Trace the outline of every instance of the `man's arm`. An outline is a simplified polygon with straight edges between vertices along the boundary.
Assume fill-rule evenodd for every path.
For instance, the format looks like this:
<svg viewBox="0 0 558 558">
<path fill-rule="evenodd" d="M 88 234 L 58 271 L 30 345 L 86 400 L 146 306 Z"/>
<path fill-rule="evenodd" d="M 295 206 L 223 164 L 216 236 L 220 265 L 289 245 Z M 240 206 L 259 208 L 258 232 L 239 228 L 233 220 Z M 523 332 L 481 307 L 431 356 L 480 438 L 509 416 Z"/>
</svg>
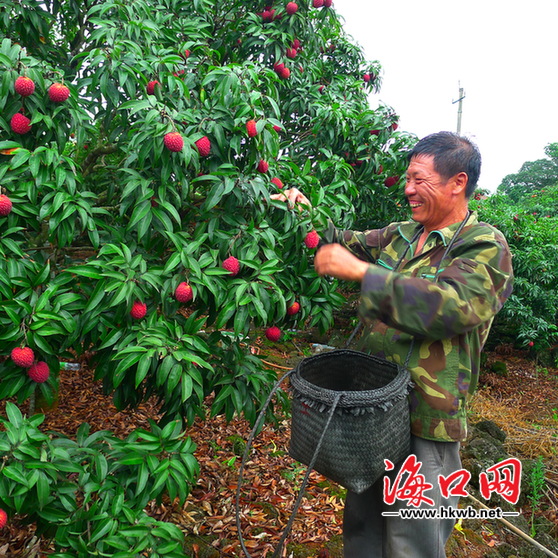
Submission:
<svg viewBox="0 0 558 558">
<path fill-rule="evenodd" d="M 435 339 L 445 339 L 466 332 L 494 317 L 511 292 L 513 277 L 510 252 L 503 236 L 495 237 L 491 234 L 476 238 L 465 247 L 460 247 L 459 251 L 439 275 L 437 282 L 422 277 L 409 277 L 374 265 L 370 265 L 362 281 L 359 313 L 364 322 L 378 319 L 388 325 L 419 337 Z"/>
</svg>

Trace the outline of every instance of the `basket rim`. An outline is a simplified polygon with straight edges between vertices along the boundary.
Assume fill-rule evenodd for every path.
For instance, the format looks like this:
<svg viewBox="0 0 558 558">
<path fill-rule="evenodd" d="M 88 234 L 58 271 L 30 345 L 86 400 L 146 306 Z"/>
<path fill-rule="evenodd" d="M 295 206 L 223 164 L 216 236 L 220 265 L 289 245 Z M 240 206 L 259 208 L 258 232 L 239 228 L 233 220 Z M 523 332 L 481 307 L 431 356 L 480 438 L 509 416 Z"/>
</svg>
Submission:
<svg viewBox="0 0 558 558">
<path fill-rule="evenodd" d="M 411 384 L 411 377 L 408 369 L 396 363 L 359 351 L 348 349 L 338 349 L 326 353 L 322 353 L 308 357 L 299 362 L 290 378 L 291 384 L 297 395 L 305 399 L 310 399 L 322 404 L 331 405 L 333 401 L 341 391 L 342 393 L 337 406 L 342 408 L 359 407 L 378 407 L 407 395 Z M 374 361 L 394 368 L 397 372 L 394 378 L 380 388 L 369 390 L 335 390 L 316 385 L 301 376 L 301 366 L 311 361 L 332 359 L 341 353 L 345 356 L 356 356 L 361 359 Z"/>
</svg>

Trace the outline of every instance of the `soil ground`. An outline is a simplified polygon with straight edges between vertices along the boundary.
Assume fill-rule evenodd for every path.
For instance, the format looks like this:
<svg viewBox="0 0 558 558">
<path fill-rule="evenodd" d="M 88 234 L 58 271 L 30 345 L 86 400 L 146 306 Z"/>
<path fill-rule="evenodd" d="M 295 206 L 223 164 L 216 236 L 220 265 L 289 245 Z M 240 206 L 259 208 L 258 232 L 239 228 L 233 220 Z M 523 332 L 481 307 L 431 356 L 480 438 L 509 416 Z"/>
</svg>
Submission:
<svg viewBox="0 0 558 558">
<path fill-rule="evenodd" d="M 544 499 L 535 511 L 535 518 L 546 519 L 546 528 L 552 538 L 558 540 L 558 370 L 539 366 L 525 354 L 508 347 L 501 347 L 498 352 L 488 353 L 479 391 L 472 405 L 471 422 L 490 419 L 507 433 L 506 449 L 513 456 L 534 459 L 542 455 L 546 469 L 547 486 Z M 198 444 L 196 455 L 201 467 L 200 478 L 183 507 L 168 501 L 159 506 L 151 505 L 147 511 L 156 518 L 177 524 L 185 532 L 189 551 L 194 558 L 244 556 L 239 544 L 235 516 L 235 495 L 242 452 L 251 428 L 243 419 L 227 423 L 221 416 L 197 423 L 186 432 Z M 253 557 L 271 556 L 291 512 L 305 468 L 288 457 L 289 421 L 282 416 L 276 425 L 266 425 L 254 442 L 254 450 L 245 472 L 246 486 L 241 499 L 242 530 L 247 548 Z M 133 411 L 117 411 L 110 397 L 103 395 L 100 383 L 95 381 L 85 360 L 80 371 L 61 371 L 61 390 L 57 409 L 47 412 L 43 428 L 73 436 L 81 422 L 88 422 L 93 430 L 107 429 L 122 437 L 137 427 L 148 427 L 148 418 L 158 419 L 155 401 L 149 401 Z M 317 473 L 313 473 L 292 531 L 286 557 L 340 557 L 344 491 Z M 448 558 L 476 558 L 494 556 L 531 556 L 524 548 L 522 539 L 495 521 L 465 520 L 458 525 L 448 546 Z M 33 555 L 26 552 L 34 532 L 15 516 L 0 534 L 0 557 L 49 556 L 49 541 L 35 541 Z M 294 337 L 282 343 L 271 344 L 261 338 L 254 340 L 253 348 L 278 375 L 310 351 L 310 344 Z M 491 371 L 496 361 L 504 362 L 507 370 L 505 376 Z M 526 518 L 532 518 L 528 501 L 519 511 Z"/>
</svg>

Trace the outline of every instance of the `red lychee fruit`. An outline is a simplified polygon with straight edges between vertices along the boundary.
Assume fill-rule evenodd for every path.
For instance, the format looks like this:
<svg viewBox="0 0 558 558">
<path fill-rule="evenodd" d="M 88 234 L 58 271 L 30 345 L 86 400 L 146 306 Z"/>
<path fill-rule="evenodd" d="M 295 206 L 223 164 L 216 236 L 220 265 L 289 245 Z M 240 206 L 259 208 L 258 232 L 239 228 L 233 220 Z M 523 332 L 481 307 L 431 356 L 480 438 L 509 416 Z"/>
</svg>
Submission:
<svg viewBox="0 0 558 558">
<path fill-rule="evenodd" d="M 363 79 L 366 83 L 370 82 L 371 76 L 370 78 L 370 74 L 367 74 L 367 73 L 363 75 Z"/>
<path fill-rule="evenodd" d="M 273 127 L 274 131 L 278 132 L 278 133 L 282 131 L 283 130 L 281 126 L 275 125 Z"/>
<path fill-rule="evenodd" d="M 1 529 L 6 526 L 7 522 L 7 514 L 4 510 L 0 508 L 0 529 Z"/>
<path fill-rule="evenodd" d="M 240 269 L 240 264 L 237 258 L 233 256 L 229 257 L 223 261 L 222 266 L 225 270 L 229 271 L 232 276 L 236 276 L 239 273 Z"/>
<path fill-rule="evenodd" d="M 139 301 L 135 301 L 132 306 L 130 313 L 131 317 L 135 319 L 141 319 L 146 316 L 147 311 L 147 307 L 145 303 Z"/>
<path fill-rule="evenodd" d="M 68 87 L 60 83 L 54 83 L 49 87 L 48 92 L 49 99 L 54 102 L 60 103 L 66 101 L 70 95 L 70 91 Z"/>
<path fill-rule="evenodd" d="M 268 171 L 269 167 L 269 165 L 265 160 L 261 159 L 258 163 L 257 168 L 258 172 L 262 173 L 266 173 Z"/>
<path fill-rule="evenodd" d="M 16 79 L 15 84 L 15 92 L 20 95 L 25 97 L 29 96 L 33 94 L 35 90 L 35 85 L 32 79 L 24 76 L 21 76 Z"/>
<path fill-rule="evenodd" d="M 267 328 L 265 332 L 265 335 L 267 339 L 273 342 L 275 342 L 279 340 L 281 336 L 281 330 L 276 326 L 272 326 L 268 328 Z"/>
<path fill-rule="evenodd" d="M 385 186 L 388 187 L 388 188 L 393 186 L 398 182 L 399 178 L 398 176 L 390 176 L 386 178 L 384 182 Z"/>
<path fill-rule="evenodd" d="M 39 361 L 34 365 L 29 368 L 27 374 L 31 380 L 37 383 L 43 383 L 49 379 L 50 371 L 47 363 L 43 361 Z"/>
<path fill-rule="evenodd" d="M 370 134 L 373 135 L 378 136 L 380 134 L 381 130 L 375 129 L 374 130 L 370 130 Z"/>
<path fill-rule="evenodd" d="M 292 315 L 297 314 L 300 310 L 300 305 L 299 303 L 295 301 L 292 305 L 287 308 L 287 313 L 288 315 Z"/>
<path fill-rule="evenodd" d="M 396 131 L 398 128 L 398 124 L 399 123 L 396 122 L 392 123 L 391 127 L 393 131 Z"/>
<path fill-rule="evenodd" d="M 286 55 L 289 59 L 293 59 L 295 58 L 297 54 L 297 50 L 294 48 L 287 48 L 286 51 Z"/>
<path fill-rule="evenodd" d="M 160 82 L 157 80 L 152 80 L 148 82 L 146 89 L 147 94 L 152 95 L 154 95 L 156 86 L 161 86 Z"/>
<path fill-rule="evenodd" d="M 271 179 L 271 183 L 272 183 L 278 187 L 280 189 L 282 189 L 284 185 L 283 186 L 283 182 L 277 177 L 275 177 Z"/>
<path fill-rule="evenodd" d="M 256 121 L 254 120 L 250 120 L 246 122 L 246 130 L 249 137 L 255 137 L 257 134 Z"/>
<path fill-rule="evenodd" d="M 298 8 L 298 5 L 294 2 L 288 2 L 286 6 L 286 13 L 289 15 L 291 15 L 297 12 Z"/>
<path fill-rule="evenodd" d="M 165 135 L 163 141 L 166 148 L 173 152 L 178 152 L 182 151 L 184 145 L 184 141 L 180 133 L 176 132 L 170 132 Z"/>
<path fill-rule="evenodd" d="M 332 6 L 333 0 L 324 0 L 323 6 L 328 8 Z"/>
<path fill-rule="evenodd" d="M 15 347 L 11 352 L 11 359 L 16 365 L 24 368 L 28 368 L 32 366 L 35 358 L 34 353 L 32 349 L 28 347 Z"/>
<path fill-rule="evenodd" d="M 297 49 L 295 50 L 300 50 L 302 45 L 300 40 L 298 39 L 294 39 L 292 44 L 292 48 Z"/>
<path fill-rule="evenodd" d="M 324 93 L 325 87 L 324 85 L 320 85 L 318 88 L 318 91 L 322 94 Z"/>
<path fill-rule="evenodd" d="M 184 57 L 187 58 L 190 56 L 191 52 L 189 49 L 186 49 L 184 52 Z"/>
<path fill-rule="evenodd" d="M 288 79 L 290 76 L 290 69 L 286 67 L 284 63 L 280 62 L 279 63 L 275 63 L 273 67 L 275 72 L 277 73 L 277 75 L 283 79 Z"/>
<path fill-rule="evenodd" d="M 12 209 L 12 202 L 6 195 L 2 194 L 0 196 L 0 216 L 3 217 L 7 216 L 10 213 Z"/>
<path fill-rule="evenodd" d="M 315 8 L 319 8 L 324 6 L 324 0 L 313 0 L 313 7 Z"/>
<path fill-rule="evenodd" d="M 13 115 L 11 119 L 10 124 L 12 131 L 20 135 L 28 133 L 31 129 L 30 119 L 24 115 L 18 112 Z"/>
<path fill-rule="evenodd" d="M 315 230 L 308 232 L 304 240 L 305 245 L 310 249 L 313 249 L 317 247 L 320 241 L 320 238 L 318 234 Z"/>
<path fill-rule="evenodd" d="M 193 298 L 193 292 L 192 288 L 187 282 L 182 282 L 176 287 L 174 295 L 177 301 L 183 303 L 190 302 Z"/>
<path fill-rule="evenodd" d="M 211 143 L 208 137 L 204 136 L 196 141 L 195 144 L 201 157 L 205 157 L 209 156 L 211 149 Z"/>
<path fill-rule="evenodd" d="M 290 76 L 291 72 L 289 68 L 287 67 L 283 67 L 278 73 L 279 77 L 280 77 L 283 79 L 288 79 Z"/>
<path fill-rule="evenodd" d="M 262 18 L 263 22 L 272 22 L 275 18 L 275 12 L 276 10 L 269 7 L 270 8 L 267 8 L 260 14 Z"/>
</svg>

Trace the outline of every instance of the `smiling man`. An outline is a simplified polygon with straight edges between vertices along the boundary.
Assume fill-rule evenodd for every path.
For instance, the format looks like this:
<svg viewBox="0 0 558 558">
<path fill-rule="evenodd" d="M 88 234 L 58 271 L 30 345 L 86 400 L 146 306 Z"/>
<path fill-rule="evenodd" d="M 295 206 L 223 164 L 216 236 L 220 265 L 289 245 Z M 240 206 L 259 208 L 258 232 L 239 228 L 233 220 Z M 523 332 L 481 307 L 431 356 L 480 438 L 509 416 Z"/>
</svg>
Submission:
<svg viewBox="0 0 558 558">
<path fill-rule="evenodd" d="M 359 350 L 402 364 L 407 362 L 414 384 L 409 400 L 411 420 L 411 453 L 421 465 L 420 473 L 432 487 L 425 495 L 435 503 L 421 506 L 434 509 L 457 507 L 458 497 L 443 498 L 437 480 L 460 470 L 459 445 L 467 436 L 467 402 L 477 386 L 481 353 L 494 317 L 511 293 L 513 276 L 510 251 L 504 236 L 494 227 L 478 221 L 476 214 L 468 210 L 468 202 L 476 187 L 480 172 L 481 158 L 477 147 L 467 139 L 448 132 L 440 132 L 421 139 L 409 154 L 405 191 L 412 215 L 412 221 L 391 224 L 382 229 L 359 232 L 333 230 L 334 241 L 319 248 L 314 262 L 317 273 L 361 283 L 359 315 L 366 328 L 360 340 Z M 348 491 L 344 518 L 344 550 L 346 558 L 442 558 L 454 524 L 452 518 L 408 519 L 398 512 L 408 504 L 404 499 L 387 506 L 383 496 L 383 478 L 361 495 Z M 294 203 L 310 203 L 304 195 L 294 188 L 276 197 Z M 398 472 L 398 466 L 389 475 L 393 482 Z"/>
</svg>

